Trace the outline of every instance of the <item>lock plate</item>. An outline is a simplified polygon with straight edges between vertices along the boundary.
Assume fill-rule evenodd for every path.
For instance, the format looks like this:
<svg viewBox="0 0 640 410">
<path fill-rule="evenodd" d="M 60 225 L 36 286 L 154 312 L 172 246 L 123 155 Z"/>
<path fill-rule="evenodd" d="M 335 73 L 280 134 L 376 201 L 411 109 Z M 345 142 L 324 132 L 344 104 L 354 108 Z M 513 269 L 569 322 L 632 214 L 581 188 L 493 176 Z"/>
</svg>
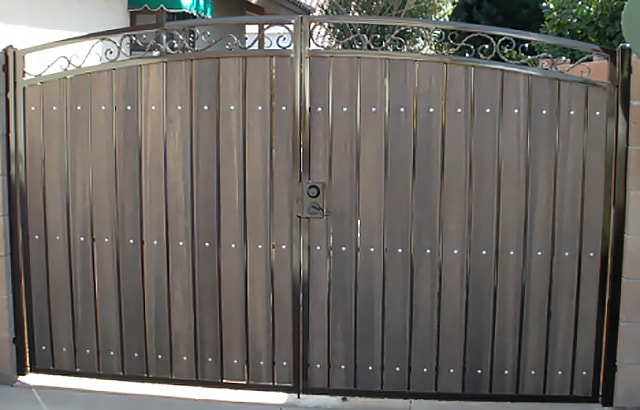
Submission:
<svg viewBox="0 0 640 410">
<path fill-rule="evenodd" d="M 325 209 L 325 182 L 304 181 L 299 184 L 300 186 L 299 207 L 298 216 L 302 218 L 320 219 L 326 217 L 328 214 Z"/>
</svg>

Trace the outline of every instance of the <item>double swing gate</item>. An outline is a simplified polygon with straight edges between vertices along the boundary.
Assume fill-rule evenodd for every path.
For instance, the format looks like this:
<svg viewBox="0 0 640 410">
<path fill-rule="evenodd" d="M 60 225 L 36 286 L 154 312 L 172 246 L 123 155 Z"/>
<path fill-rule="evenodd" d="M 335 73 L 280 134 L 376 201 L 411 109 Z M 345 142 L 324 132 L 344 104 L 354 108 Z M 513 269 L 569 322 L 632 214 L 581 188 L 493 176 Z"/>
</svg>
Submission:
<svg viewBox="0 0 640 410">
<path fill-rule="evenodd" d="M 405 396 L 490 397 L 597 400 L 600 394 L 606 290 L 609 274 L 621 55 L 595 46 L 525 33 L 467 25 L 381 18 L 306 17 L 218 19 L 108 32 L 9 53 L 12 81 L 12 172 L 18 277 L 24 282 L 29 366 L 31 371 L 268 387 L 279 390 Z M 605 64 L 605 78 L 592 78 L 596 64 Z"/>
</svg>

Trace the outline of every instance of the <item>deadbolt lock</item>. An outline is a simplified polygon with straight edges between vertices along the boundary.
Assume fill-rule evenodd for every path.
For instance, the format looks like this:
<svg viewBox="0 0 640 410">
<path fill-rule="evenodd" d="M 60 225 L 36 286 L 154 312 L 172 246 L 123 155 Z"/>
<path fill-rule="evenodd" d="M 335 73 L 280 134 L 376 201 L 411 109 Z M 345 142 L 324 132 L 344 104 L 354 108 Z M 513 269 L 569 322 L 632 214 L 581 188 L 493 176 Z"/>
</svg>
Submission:
<svg viewBox="0 0 640 410">
<path fill-rule="evenodd" d="M 307 181 L 300 182 L 300 197 L 299 204 L 300 208 L 298 214 L 302 218 L 323 218 L 328 215 L 325 209 L 325 185 L 323 182 Z"/>
</svg>

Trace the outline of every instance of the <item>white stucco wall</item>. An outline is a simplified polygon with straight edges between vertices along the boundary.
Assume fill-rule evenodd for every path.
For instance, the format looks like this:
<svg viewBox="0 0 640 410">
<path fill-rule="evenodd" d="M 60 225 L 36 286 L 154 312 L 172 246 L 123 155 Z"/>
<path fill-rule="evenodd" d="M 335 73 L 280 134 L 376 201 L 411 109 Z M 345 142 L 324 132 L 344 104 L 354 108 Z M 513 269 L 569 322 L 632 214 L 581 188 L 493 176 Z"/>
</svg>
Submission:
<svg viewBox="0 0 640 410">
<path fill-rule="evenodd" d="M 12 45 L 18 48 L 22 48 L 103 30 L 129 26 L 129 15 L 127 9 L 127 0 L 0 0 L 0 49 Z"/>
</svg>

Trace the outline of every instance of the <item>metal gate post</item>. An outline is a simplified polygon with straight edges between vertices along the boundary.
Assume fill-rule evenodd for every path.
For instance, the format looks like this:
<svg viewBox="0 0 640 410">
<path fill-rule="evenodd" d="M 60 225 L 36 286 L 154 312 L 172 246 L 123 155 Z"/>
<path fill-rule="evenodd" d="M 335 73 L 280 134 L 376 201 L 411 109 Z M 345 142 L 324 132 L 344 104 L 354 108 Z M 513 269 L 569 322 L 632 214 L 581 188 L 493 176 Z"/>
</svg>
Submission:
<svg viewBox="0 0 640 410">
<path fill-rule="evenodd" d="M 604 321 L 604 343 L 603 368 L 601 374 L 601 389 L 602 405 L 612 407 L 615 383 L 620 305 L 622 273 L 626 208 L 626 189 L 627 149 L 629 133 L 630 88 L 631 72 L 631 60 L 632 52 L 628 44 L 622 44 L 617 50 L 615 81 L 616 86 L 615 107 L 616 112 L 615 133 L 611 156 L 613 161 L 612 168 L 613 175 L 612 188 L 612 212 L 611 229 L 609 243 L 609 255 L 607 284 L 601 288 L 606 289 L 606 303 Z"/>
</svg>

